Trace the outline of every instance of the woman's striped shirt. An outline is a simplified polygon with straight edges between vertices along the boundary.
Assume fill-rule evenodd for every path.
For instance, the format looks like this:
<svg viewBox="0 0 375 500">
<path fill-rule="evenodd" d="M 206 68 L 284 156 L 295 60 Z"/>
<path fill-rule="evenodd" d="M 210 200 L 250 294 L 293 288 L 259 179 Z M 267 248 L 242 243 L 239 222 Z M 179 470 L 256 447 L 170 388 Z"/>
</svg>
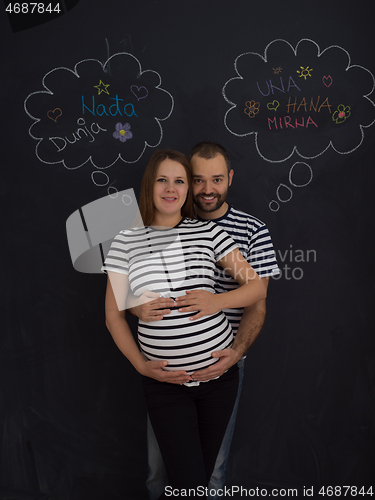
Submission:
<svg viewBox="0 0 375 500">
<path fill-rule="evenodd" d="M 238 247 L 224 230 L 211 221 L 201 221 L 185 218 L 175 228 L 159 229 L 151 227 L 143 227 L 120 232 L 113 241 L 102 270 L 128 274 L 130 289 L 136 297 L 149 290 L 174 298 L 185 294 L 187 290 L 200 289 L 215 293 L 215 276 L 216 262 Z M 193 313 L 179 313 L 176 307 L 160 321 L 147 322 L 139 321 L 138 330 L 138 341 L 145 358 L 149 360 L 168 360 L 167 370 L 185 370 L 190 373 L 208 366 L 218 360 L 211 357 L 212 351 L 225 349 L 230 346 L 233 340 L 232 330 L 223 311 L 193 321 L 189 319 Z"/>
</svg>

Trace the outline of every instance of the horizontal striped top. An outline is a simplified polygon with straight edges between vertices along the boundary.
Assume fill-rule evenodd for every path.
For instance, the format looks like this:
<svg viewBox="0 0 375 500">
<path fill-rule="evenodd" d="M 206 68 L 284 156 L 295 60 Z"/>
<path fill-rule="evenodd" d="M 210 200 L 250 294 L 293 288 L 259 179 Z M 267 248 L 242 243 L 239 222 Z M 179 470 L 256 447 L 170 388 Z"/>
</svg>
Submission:
<svg viewBox="0 0 375 500">
<path fill-rule="evenodd" d="M 135 296 L 139 296 L 148 290 L 161 293 L 165 296 L 177 297 L 185 294 L 187 290 L 200 289 L 215 293 L 215 276 L 216 262 L 238 247 L 224 230 L 211 221 L 201 221 L 185 218 L 175 228 L 159 229 L 151 227 L 143 227 L 120 232 L 113 241 L 102 270 L 128 274 L 130 289 Z M 172 370 L 185 370 L 190 373 L 208 366 L 218 360 L 211 357 L 212 351 L 225 349 L 231 345 L 233 338 L 231 327 L 223 311 L 193 321 L 189 319 L 193 313 L 181 313 L 176 309 L 172 309 L 171 313 L 159 321 L 149 322 L 138 321 L 138 341 L 145 358 L 149 360 L 167 360 L 168 364 L 165 369 Z"/>
<path fill-rule="evenodd" d="M 214 220 L 215 223 L 225 230 L 230 237 L 236 242 L 241 253 L 261 278 L 276 275 L 280 273 L 276 259 L 276 257 L 271 238 L 267 227 L 262 221 L 250 215 L 231 206 L 229 206 L 226 214 L 219 218 Z M 238 283 L 218 265 L 215 271 L 215 289 L 216 293 L 223 293 L 234 289 L 238 287 Z M 229 309 L 223 310 L 231 324 L 234 335 L 236 334 L 243 312 L 243 308 Z"/>
</svg>

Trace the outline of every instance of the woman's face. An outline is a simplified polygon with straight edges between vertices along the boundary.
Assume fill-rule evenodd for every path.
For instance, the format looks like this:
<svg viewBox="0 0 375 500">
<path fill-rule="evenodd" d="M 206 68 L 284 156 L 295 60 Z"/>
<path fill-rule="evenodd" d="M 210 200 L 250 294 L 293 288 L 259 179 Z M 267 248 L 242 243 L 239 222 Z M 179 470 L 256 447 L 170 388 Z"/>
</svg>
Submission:
<svg viewBox="0 0 375 500">
<path fill-rule="evenodd" d="M 170 159 L 165 159 L 158 166 L 155 179 L 153 193 L 153 198 L 156 214 L 168 217 L 175 216 L 180 218 L 181 212 L 181 208 L 185 202 L 188 191 L 188 182 L 185 168 L 179 163 Z"/>
</svg>

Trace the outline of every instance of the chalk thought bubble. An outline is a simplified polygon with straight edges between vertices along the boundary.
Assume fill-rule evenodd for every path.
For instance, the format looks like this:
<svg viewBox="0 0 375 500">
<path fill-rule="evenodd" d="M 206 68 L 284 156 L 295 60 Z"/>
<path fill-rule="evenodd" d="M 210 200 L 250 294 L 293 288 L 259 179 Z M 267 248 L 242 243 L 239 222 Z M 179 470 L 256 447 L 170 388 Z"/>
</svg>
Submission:
<svg viewBox="0 0 375 500">
<path fill-rule="evenodd" d="M 156 147 L 160 144 L 163 134 L 161 122 L 169 117 L 173 111 L 174 101 L 172 95 L 161 87 L 161 76 L 153 70 L 142 71 L 140 62 L 131 54 L 123 52 L 112 56 L 104 64 L 94 59 L 79 61 L 73 70 L 63 67 L 56 68 L 48 72 L 42 79 L 44 90 L 32 93 L 25 99 L 24 108 L 29 117 L 34 121 L 29 130 L 30 136 L 37 141 L 35 153 L 39 160 L 47 164 L 62 163 L 67 169 L 76 169 L 89 162 L 98 169 L 106 169 L 119 160 L 129 163 L 138 162 L 147 147 Z"/>
<path fill-rule="evenodd" d="M 362 144 L 364 136 L 364 129 L 375 123 L 375 104 L 368 96 L 373 92 L 375 80 L 373 74 L 364 67 L 351 64 L 349 52 L 338 46 L 331 46 L 322 51 L 314 41 L 303 38 L 294 49 L 286 40 L 275 40 L 266 47 L 263 55 L 252 52 L 244 53 L 237 57 L 234 65 L 237 76 L 227 81 L 223 88 L 223 97 L 231 106 L 225 115 L 224 122 L 229 132 L 242 138 L 254 134 L 256 147 L 260 156 L 270 162 L 284 162 L 296 152 L 300 157 L 307 159 L 314 158 L 322 154 L 330 147 L 340 154 L 347 154 L 352 152 Z"/>
</svg>

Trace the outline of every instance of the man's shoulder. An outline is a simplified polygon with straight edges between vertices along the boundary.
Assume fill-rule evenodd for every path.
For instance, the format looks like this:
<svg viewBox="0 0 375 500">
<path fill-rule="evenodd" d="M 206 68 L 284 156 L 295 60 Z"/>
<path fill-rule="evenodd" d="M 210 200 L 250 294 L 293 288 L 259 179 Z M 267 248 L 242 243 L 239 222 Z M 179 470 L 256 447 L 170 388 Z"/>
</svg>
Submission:
<svg viewBox="0 0 375 500">
<path fill-rule="evenodd" d="M 258 229 L 266 226 L 265 223 L 258 218 L 250 214 L 238 209 L 233 206 L 229 206 L 229 208 L 227 212 L 221 221 L 224 224 L 229 224 L 239 225 L 243 227 L 247 227 L 249 229 L 253 232 L 257 231 Z"/>
</svg>

